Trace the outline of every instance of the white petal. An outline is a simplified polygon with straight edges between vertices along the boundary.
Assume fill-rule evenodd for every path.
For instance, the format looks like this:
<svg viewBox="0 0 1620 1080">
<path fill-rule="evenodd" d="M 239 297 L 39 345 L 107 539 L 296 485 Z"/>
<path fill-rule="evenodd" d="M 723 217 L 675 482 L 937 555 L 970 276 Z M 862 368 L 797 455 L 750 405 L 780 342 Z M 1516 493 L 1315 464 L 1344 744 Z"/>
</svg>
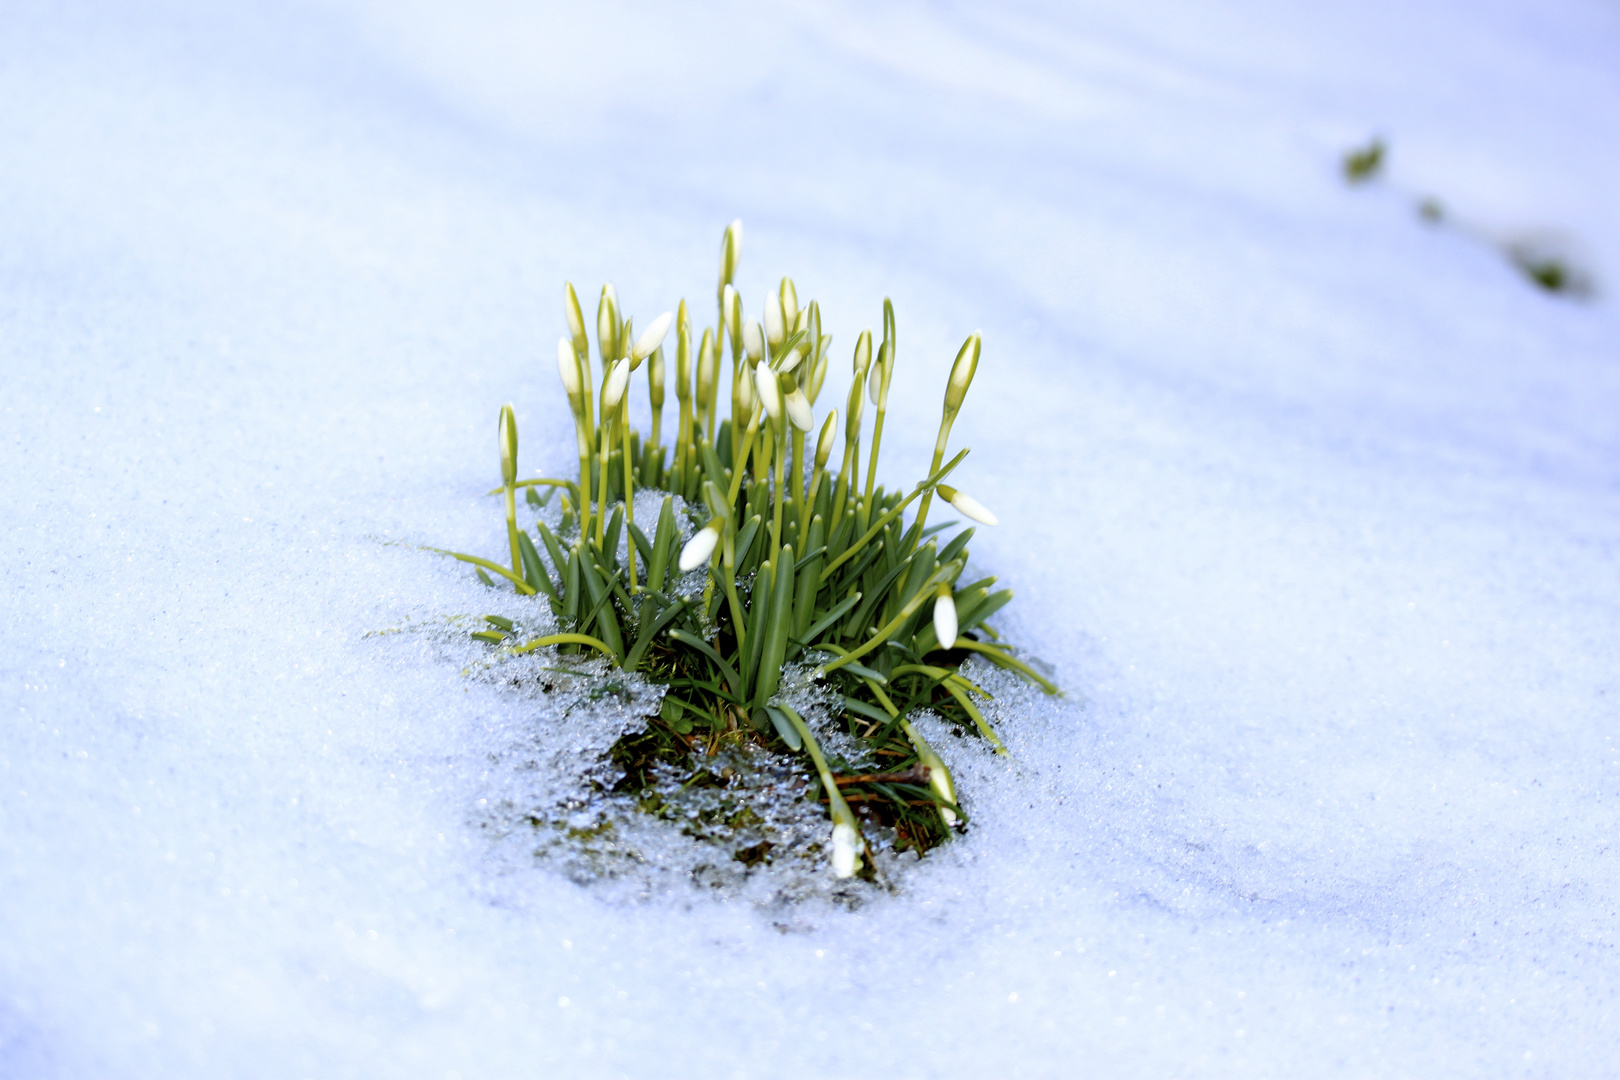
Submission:
<svg viewBox="0 0 1620 1080">
<path fill-rule="evenodd" d="M 605 383 L 603 394 L 604 408 L 614 408 L 623 396 L 629 381 L 631 361 L 627 358 L 619 360 L 615 363 Z"/>
<path fill-rule="evenodd" d="M 965 516 L 982 524 L 994 526 L 999 524 L 999 520 L 995 515 L 976 500 L 961 491 L 957 491 L 950 500 L 951 505 L 959 512 Z"/>
<path fill-rule="evenodd" d="M 745 351 L 750 360 L 757 363 L 763 352 L 763 335 L 758 322 L 749 321 L 744 325 L 742 333 Z"/>
<path fill-rule="evenodd" d="M 632 352 L 633 359 L 640 359 L 651 355 L 664 342 L 674 317 L 672 312 L 665 312 L 656 318 L 637 339 Z"/>
<path fill-rule="evenodd" d="M 808 431 L 813 425 L 813 413 L 809 402 L 802 390 L 796 389 L 786 396 L 783 402 L 793 425 L 803 431 Z"/>
<path fill-rule="evenodd" d="M 571 399 L 580 392 L 580 378 L 578 361 L 570 339 L 562 337 L 558 344 L 558 368 L 560 377 L 566 392 Z"/>
<path fill-rule="evenodd" d="M 716 547 L 719 537 L 718 530 L 712 527 L 706 527 L 696 533 L 683 548 L 679 557 L 678 565 L 682 572 L 688 572 L 708 561 Z"/>
<path fill-rule="evenodd" d="M 772 420 L 777 420 L 781 417 L 783 404 L 776 373 L 767 366 L 762 364 L 754 369 L 755 381 L 763 407 Z"/>
<path fill-rule="evenodd" d="M 834 825 L 832 837 L 832 860 L 835 876 L 841 879 L 853 876 L 859 865 L 857 832 L 848 824 L 840 823 Z"/>
<path fill-rule="evenodd" d="M 940 648 L 949 649 L 954 647 L 958 634 L 958 622 L 956 606 L 951 595 L 947 593 L 939 596 L 936 600 L 933 611 L 933 624 Z"/>
<path fill-rule="evenodd" d="M 764 307 L 764 327 L 766 339 L 774 345 L 780 343 L 785 337 L 783 312 L 780 298 L 774 295 L 768 295 Z"/>
</svg>

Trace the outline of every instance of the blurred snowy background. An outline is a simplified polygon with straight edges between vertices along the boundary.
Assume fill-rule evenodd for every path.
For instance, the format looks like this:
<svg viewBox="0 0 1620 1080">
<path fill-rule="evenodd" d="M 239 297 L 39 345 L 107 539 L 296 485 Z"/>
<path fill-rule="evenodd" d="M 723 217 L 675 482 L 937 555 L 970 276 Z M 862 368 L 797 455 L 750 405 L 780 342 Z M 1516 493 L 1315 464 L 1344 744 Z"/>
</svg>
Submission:
<svg viewBox="0 0 1620 1080">
<path fill-rule="evenodd" d="M 8 3 L 0 7 L 0 501 L 5 511 L 0 750 L 0 1077 L 1603 1076 L 1620 1060 L 1620 579 L 1620 320 L 1609 296 L 1583 304 L 1538 291 L 1488 244 L 1419 222 L 1400 190 L 1438 195 L 1460 222 L 1501 239 L 1556 229 L 1578 242 L 1603 286 L 1620 278 L 1620 10 L 1612 2 L 1186 3 L 523 5 L 482 1 Z M 490 605 L 469 574 L 379 538 L 497 551 L 495 409 L 516 402 L 526 472 L 567 460 L 569 440 L 552 362 L 565 277 L 589 297 L 608 279 L 641 322 L 687 295 L 708 321 L 721 228 L 739 215 L 747 226 L 739 284 L 750 309 L 782 273 L 822 303 L 839 358 L 893 296 L 902 340 L 887 475 L 921 471 L 954 347 L 976 328 L 987 346 L 956 440 L 975 449 L 960 479 L 1002 516 L 974 553 L 1021 593 L 1004 628 L 1056 666 L 1070 704 L 1006 730 L 1016 764 L 972 761 L 975 829 L 865 908 L 799 910 L 785 932 L 767 912 L 683 893 L 617 904 L 545 870 L 495 864 L 475 823 L 490 761 L 524 732 L 525 707 L 382 627 Z M 1387 184 L 1347 188 L 1339 156 L 1376 133 L 1391 143 Z"/>
</svg>

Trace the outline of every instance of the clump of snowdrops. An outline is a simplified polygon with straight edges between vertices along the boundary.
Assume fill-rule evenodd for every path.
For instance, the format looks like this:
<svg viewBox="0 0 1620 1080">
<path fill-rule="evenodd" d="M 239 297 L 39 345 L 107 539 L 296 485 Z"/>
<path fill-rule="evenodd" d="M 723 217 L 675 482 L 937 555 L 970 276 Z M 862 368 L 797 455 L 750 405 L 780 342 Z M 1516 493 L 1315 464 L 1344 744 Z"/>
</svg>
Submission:
<svg viewBox="0 0 1620 1080">
<path fill-rule="evenodd" d="M 498 413 L 499 457 L 509 546 L 507 562 L 447 551 L 548 604 L 562 631 L 528 639 L 507 619 L 492 616 L 478 636 L 511 655 L 544 650 L 596 653 L 667 688 L 661 711 L 618 757 L 672 760 L 734 739 L 808 757 L 815 770 L 808 797 L 827 803 L 832 824 L 831 861 L 837 877 L 854 876 L 867 860 L 859 817 L 894 828 L 899 847 L 928 850 L 964 823 L 950 771 L 910 718 L 925 708 L 1007 752 L 979 706 L 988 695 L 958 669 L 975 654 L 1056 694 L 1058 690 L 1002 643 L 987 621 L 1013 597 L 991 577 L 962 582 L 973 529 L 928 521 L 935 496 L 968 520 L 994 526 L 996 518 L 971 496 L 945 483 L 969 454 L 965 448 L 947 458 L 951 430 L 971 385 L 982 349 L 978 333 L 965 340 L 950 371 L 930 472 L 909 490 L 875 483 L 898 351 L 893 307 L 885 300 L 882 341 L 863 331 L 852 349 L 853 380 L 843 408 L 815 414 L 833 348 L 815 301 L 801 306 L 790 278 L 764 299 L 762 321 L 749 321 L 733 283 L 741 242 L 740 221 L 722 239 L 716 326 L 695 333 L 685 301 L 636 332 L 610 284 L 602 288 L 595 315 L 595 355 L 574 286 L 564 292 L 569 335 L 558 342 L 557 365 L 577 436 L 578 477 L 518 480 L 518 432 L 510 404 Z M 827 755 L 791 698 L 812 686 L 880 769 L 855 772 Z M 516 521 L 517 492 L 538 506 L 546 489 L 562 501 L 556 528 L 536 520 L 533 536 Z M 646 439 L 627 420 L 636 375 L 644 370 L 652 420 Z M 637 487 L 666 492 L 656 522 L 634 520 Z M 678 403 L 672 436 L 662 423 L 669 389 Z"/>
</svg>

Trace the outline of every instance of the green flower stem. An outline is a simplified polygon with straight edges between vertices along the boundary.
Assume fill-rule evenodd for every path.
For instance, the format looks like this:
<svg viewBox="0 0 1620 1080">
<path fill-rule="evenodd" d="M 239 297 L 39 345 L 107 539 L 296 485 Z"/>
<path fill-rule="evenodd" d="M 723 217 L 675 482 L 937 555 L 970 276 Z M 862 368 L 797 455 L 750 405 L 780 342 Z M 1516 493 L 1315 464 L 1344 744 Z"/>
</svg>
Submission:
<svg viewBox="0 0 1620 1080">
<path fill-rule="evenodd" d="M 856 838 L 864 845 L 857 820 L 841 794 L 818 744 L 807 725 L 794 709 L 779 704 L 776 708 L 786 716 L 798 732 L 805 748 L 811 758 L 829 800 L 829 813 L 835 827 L 844 826 L 852 830 Z M 856 870 L 861 865 L 857 857 Z"/>
<path fill-rule="evenodd" d="M 523 570 L 520 550 L 518 544 L 518 532 L 516 522 L 516 513 L 515 490 L 514 485 L 508 483 L 504 489 L 505 499 L 506 521 L 514 575 L 521 576 Z"/>
<path fill-rule="evenodd" d="M 633 517 L 633 464 L 631 448 L 631 429 L 628 419 L 628 391 L 620 409 L 621 416 L 623 460 L 625 518 L 627 527 L 634 524 Z M 639 591 L 636 569 L 636 545 L 633 539 L 627 543 L 627 563 L 630 591 L 633 595 Z"/>
<path fill-rule="evenodd" d="M 785 412 L 782 419 L 772 424 L 776 436 L 775 447 L 773 503 L 771 532 L 771 561 L 775 564 L 782 549 L 781 530 L 785 500 L 783 488 L 784 484 L 784 458 L 786 454 L 786 438 L 784 429 L 788 426 Z"/>
<path fill-rule="evenodd" d="M 899 516 L 906 506 L 926 490 L 931 490 L 961 462 L 970 451 L 965 447 L 948 463 L 939 469 L 892 509 L 877 519 L 855 543 L 823 569 L 821 576 L 823 582 L 828 581 L 836 569 L 855 555 L 889 523 Z"/>
<path fill-rule="evenodd" d="M 944 414 L 937 438 L 930 471 L 937 469 L 943 458 L 949 434 L 956 415 L 956 411 L 947 409 Z M 931 489 L 919 504 L 915 524 L 921 527 L 925 524 L 933 495 Z M 920 537 L 921 531 L 920 527 L 917 533 Z"/>
<path fill-rule="evenodd" d="M 751 450 L 758 431 L 762 409 L 756 406 L 751 416 L 742 441 L 742 456 L 738 457 L 738 452 L 735 444 L 733 450 L 734 461 L 730 486 L 726 502 L 727 507 L 734 507 L 740 490 L 744 471 L 742 464 Z M 737 430 L 733 427 L 733 433 Z"/>
<path fill-rule="evenodd" d="M 959 637 L 956 643 L 956 648 L 965 648 L 985 655 L 995 663 L 1018 671 L 1042 688 L 1048 695 L 1058 695 L 1061 689 L 1040 675 L 1027 665 L 1000 649 L 968 638 Z"/>
<path fill-rule="evenodd" d="M 609 467 L 612 430 L 611 420 L 604 409 L 599 441 L 598 498 L 595 512 L 596 536 L 595 547 L 600 553 L 605 541 L 606 512 L 608 493 Z"/>
</svg>

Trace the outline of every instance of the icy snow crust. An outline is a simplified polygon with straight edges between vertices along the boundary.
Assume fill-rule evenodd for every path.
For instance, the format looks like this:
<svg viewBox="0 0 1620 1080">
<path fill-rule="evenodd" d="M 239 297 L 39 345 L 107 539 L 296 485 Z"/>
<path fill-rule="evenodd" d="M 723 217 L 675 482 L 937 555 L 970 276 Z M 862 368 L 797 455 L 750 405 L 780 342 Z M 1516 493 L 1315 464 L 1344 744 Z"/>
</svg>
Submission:
<svg viewBox="0 0 1620 1080">
<path fill-rule="evenodd" d="M 0 7 L 0 409 L 5 417 L 4 727 L 0 729 L 0 1077 L 1603 1075 L 1620 1056 L 1617 494 L 1620 336 L 1612 300 L 1577 306 L 1536 292 L 1485 245 L 1422 227 L 1390 189 L 1347 192 L 1334 173 L 1338 152 L 1378 129 L 1391 138 L 1393 182 L 1439 195 L 1480 229 L 1563 227 L 1586 244 L 1611 288 L 1620 250 L 1620 29 L 1612 6 L 1571 4 L 1008 6 L 993 14 L 910 7 L 505 10 L 504 6 L 18 3 Z M 498 804 L 547 776 L 534 694 L 460 672 L 479 652 L 442 633 L 372 633 L 522 608 L 414 543 L 499 553 L 505 541 L 492 499 L 497 405 L 516 402 L 524 472 L 568 466 L 571 440 L 550 357 L 565 276 L 590 294 L 608 278 L 641 320 L 688 296 L 705 320 L 720 227 L 739 214 L 747 224 L 740 284 L 749 308 L 783 272 L 821 302 L 840 354 L 894 296 L 901 348 L 885 475 L 921 474 L 949 359 L 968 330 L 983 329 L 986 353 L 956 436 L 975 450 L 958 477 L 1002 518 L 974 541 L 974 558 L 1020 592 L 1002 629 L 1053 663 L 1068 697 L 1002 721 L 1010 763 L 932 730 L 970 800 L 973 830 L 862 904 L 807 894 L 786 918 L 750 892 L 647 879 L 618 895 L 514 844 Z M 581 711 L 578 746 L 611 736 Z"/>
</svg>

